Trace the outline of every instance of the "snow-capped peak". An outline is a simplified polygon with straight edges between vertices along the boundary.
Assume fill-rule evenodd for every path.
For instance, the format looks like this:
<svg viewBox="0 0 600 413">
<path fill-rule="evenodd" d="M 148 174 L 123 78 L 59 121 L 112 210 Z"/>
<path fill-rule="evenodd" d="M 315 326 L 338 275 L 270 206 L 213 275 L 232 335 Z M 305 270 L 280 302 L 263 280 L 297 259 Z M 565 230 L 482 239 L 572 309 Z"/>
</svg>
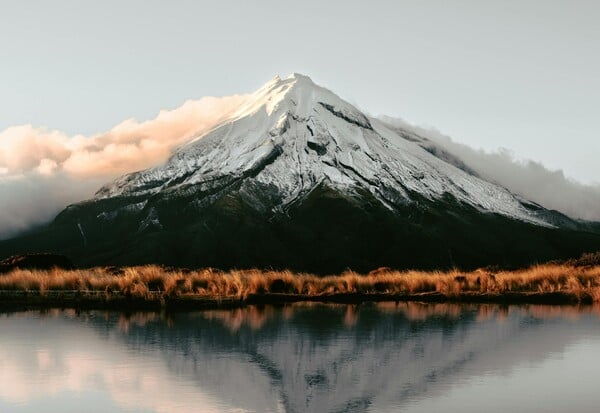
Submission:
<svg viewBox="0 0 600 413">
<path fill-rule="evenodd" d="M 352 107 L 330 91 L 315 84 L 310 77 L 298 73 L 294 73 L 283 79 L 278 76 L 276 76 L 248 97 L 232 115 L 224 122 L 230 122 L 245 116 L 250 116 L 263 108 L 270 117 L 274 112 L 289 111 L 300 117 L 307 117 L 316 103 L 336 102 L 338 107 Z M 352 111 L 359 113 L 354 107 Z"/>
<path fill-rule="evenodd" d="M 207 133 L 198 136 L 182 147 L 163 165 L 125 176 L 101 189 L 97 198 L 132 195 L 141 196 L 167 191 L 196 191 L 201 194 L 224 190 L 236 182 L 252 196 L 251 188 L 262 187 L 276 193 L 273 209 L 280 210 L 306 195 L 319 184 L 323 183 L 350 195 L 360 188 L 368 191 L 392 211 L 395 205 L 405 205 L 415 202 L 415 195 L 434 200 L 450 195 L 460 202 L 488 212 L 492 212 L 543 225 L 548 225 L 528 210 L 518 199 L 505 189 L 470 174 L 431 154 L 416 143 L 406 139 L 380 121 L 370 118 L 329 90 L 315 84 L 309 77 L 295 73 L 283 79 L 276 77 L 247 97 L 233 113 Z"/>
</svg>

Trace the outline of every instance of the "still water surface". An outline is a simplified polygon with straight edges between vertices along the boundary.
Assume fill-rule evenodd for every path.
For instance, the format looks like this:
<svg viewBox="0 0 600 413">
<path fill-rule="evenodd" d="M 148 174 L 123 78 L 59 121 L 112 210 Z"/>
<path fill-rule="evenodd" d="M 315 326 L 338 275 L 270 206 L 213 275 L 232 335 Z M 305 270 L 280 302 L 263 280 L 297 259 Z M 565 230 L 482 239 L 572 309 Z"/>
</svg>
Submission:
<svg viewBox="0 0 600 413">
<path fill-rule="evenodd" d="M 600 312 L 593 308 L 521 306 L 413 304 L 372 304 L 356 306 L 311 304 L 174 314 L 53 311 L 0 314 L 0 412 L 178 412 L 463 412 L 597 412 L 600 405 Z"/>
</svg>

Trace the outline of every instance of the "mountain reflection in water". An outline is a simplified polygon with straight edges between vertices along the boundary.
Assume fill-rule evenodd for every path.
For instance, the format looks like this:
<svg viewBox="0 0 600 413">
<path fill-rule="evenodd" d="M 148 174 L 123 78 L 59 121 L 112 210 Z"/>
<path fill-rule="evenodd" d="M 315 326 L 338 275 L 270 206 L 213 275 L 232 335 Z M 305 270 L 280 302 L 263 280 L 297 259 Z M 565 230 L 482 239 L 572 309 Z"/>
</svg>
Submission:
<svg viewBox="0 0 600 413">
<path fill-rule="evenodd" d="M 509 405 L 521 411 L 554 411 L 571 406 L 578 411 L 595 411 L 600 399 L 584 382 L 598 382 L 600 374 L 585 368 L 600 361 L 577 359 L 600 353 L 600 321 L 597 308 L 431 304 L 405 303 L 382 303 L 356 306 L 309 304 L 169 314 L 52 311 L 0 315 L 0 412 L 67 412 L 87 404 L 86 411 L 160 412 L 236 411 L 333 412 L 392 411 L 431 411 L 444 405 L 447 411 L 478 411 L 482 406 L 489 411 L 504 411 Z M 544 392 L 562 379 L 561 393 L 536 400 L 532 391 Z M 568 383 L 569 365 L 573 366 L 579 383 Z M 531 380 L 520 388 L 515 385 L 531 375 Z M 549 375 L 562 364 L 557 378 Z"/>
</svg>

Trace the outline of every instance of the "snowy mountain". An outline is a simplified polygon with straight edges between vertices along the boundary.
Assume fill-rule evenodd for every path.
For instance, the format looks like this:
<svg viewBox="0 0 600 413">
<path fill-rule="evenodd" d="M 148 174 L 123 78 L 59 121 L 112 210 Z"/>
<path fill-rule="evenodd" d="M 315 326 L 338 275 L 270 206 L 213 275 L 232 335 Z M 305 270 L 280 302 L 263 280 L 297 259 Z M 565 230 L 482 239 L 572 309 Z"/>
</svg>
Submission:
<svg viewBox="0 0 600 413">
<path fill-rule="evenodd" d="M 290 267 L 320 272 L 337 271 L 349 266 L 364 270 L 380 265 L 429 267 L 455 265 L 516 264 L 580 253 L 582 249 L 600 249 L 600 239 L 586 225 L 517 197 L 504 188 L 480 178 L 464 164 L 420 136 L 368 116 L 327 89 L 316 85 L 306 76 L 294 74 L 282 80 L 278 76 L 242 101 L 239 107 L 212 128 L 179 148 L 165 164 L 124 176 L 102 187 L 93 199 L 66 208 L 49 227 L 26 238 L 29 245 L 48 250 L 48 236 L 53 239 L 52 247 L 81 257 L 84 263 L 124 263 L 159 262 L 175 265 L 256 266 Z M 3 243 L 14 251 L 23 241 Z"/>
<path fill-rule="evenodd" d="M 448 195 L 479 209 L 542 225 L 551 225 L 536 215 L 505 189 L 484 181 L 438 158 L 415 142 L 399 135 L 379 121 L 369 118 L 331 92 L 314 84 L 310 78 L 296 73 L 285 79 L 275 78 L 256 92 L 230 117 L 207 134 L 199 137 L 178 150 L 167 163 L 148 170 L 127 175 L 101 189 L 96 196 L 100 199 L 121 196 L 146 196 L 165 191 L 219 191 L 236 181 L 251 176 L 253 184 L 273 188 L 277 193 L 278 204 L 273 207 L 283 210 L 323 183 L 346 193 L 353 194 L 358 187 L 367 190 L 380 202 L 392 211 L 397 204 L 406 205 L 412 201 L 412 192 L 431 200 L 439 199 Z"/>
</svg>

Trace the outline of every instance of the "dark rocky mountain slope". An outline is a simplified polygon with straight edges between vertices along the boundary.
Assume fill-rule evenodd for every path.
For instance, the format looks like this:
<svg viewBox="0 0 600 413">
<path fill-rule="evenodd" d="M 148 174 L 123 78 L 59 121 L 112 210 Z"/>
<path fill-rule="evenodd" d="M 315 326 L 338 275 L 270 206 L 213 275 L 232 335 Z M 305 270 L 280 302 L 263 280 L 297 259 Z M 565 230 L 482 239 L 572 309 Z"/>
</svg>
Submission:
<svg viewBox="0 0 600 413">
<path fill-rule="evenodd" d="M 517 266 L 546 260 L 579 256 L 582 252 L 600 250 L 600 234 L 597 225 L 574 220 L 511 194 L 508 190 L 478 177 L 464 165 L 441 150 L 420 145 L 420 140 L 408 131 L 400 131 L 367 116 L 331 92 L 314 84 L 306 76 L 294 75 L 286 79 L 276 78 L 254 93 L 229 118 L 177 150 L 165 164 L 122 177 L 100 189 L 93 199 L 67 207 L 50 225 L 13 239 L 0 242 L 0 257 L 27 252 L 51 252 L 69 255 L 77 265 L 127 265 L 153 263 L 187 267 L 268 267 L 327 273 L 350 269 L 365 271 L 381 266 L 416 268 L 472 267 L 488 265 Z"/>
</svg>

